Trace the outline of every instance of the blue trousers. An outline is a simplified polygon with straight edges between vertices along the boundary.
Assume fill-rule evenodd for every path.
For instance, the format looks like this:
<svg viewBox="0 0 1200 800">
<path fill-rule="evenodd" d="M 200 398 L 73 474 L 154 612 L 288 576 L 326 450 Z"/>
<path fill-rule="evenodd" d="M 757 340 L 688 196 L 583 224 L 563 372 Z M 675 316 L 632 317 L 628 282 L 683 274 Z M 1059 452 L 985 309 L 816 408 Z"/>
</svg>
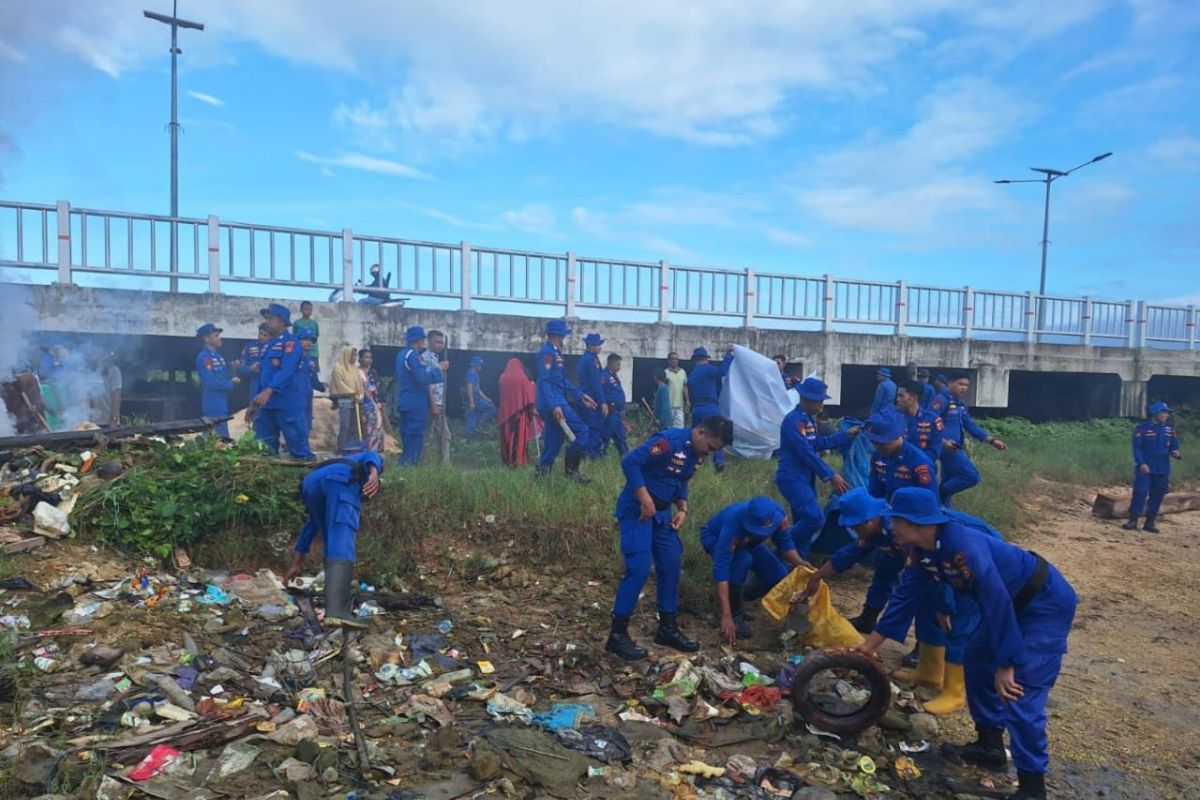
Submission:
<svg viewBox="0 0 1200 800">
<path fill-rule="evenodd" d="M 401 431 L 403 451 L 399 460 L 400 465 L 417 466 L 420 462 L 423 449 L 425 430 L 429 417 L 429 410 L 428 405 L 414 405 L 408 407 L 400 406 L 398 410 L 401 416 Z"/>
<path fill-rule="evenodd" d="M 941 458 L 942 470 L 940 489 L 941 500 L 944 505 L 950 506 L 953 495 L 971 488 L 979 483 L 981 479 L 980 474 L 964 450 L 948 451 L 944 449 Z"/>
<path fill-rule="evenodd" d="M 227 396 L 223 393 L 210 392 L 204 391 L 201 397 L 201 415 L 207 417 L 222 417 L 227 416 L 229 412 Z M 230 439 L 227 421 L 214 426 L 213 430 L 221 439 Z"/>
<path fill-rule="evenodd" d="M 479 428 L 495 418 L 497 411 L 496 406 L 488 399 L 481 396 L 476 399 L 474 410 L 468 408 L 465 415 L 465 430 L 467 438 L 473 437 Z"/>
<path fill-rule="evenodd" d="M 550 468 L 556 459 L 565 439 L 565 435 L 561 427 L 553 417 L 553 407 L 537 408 L 544 424 L 543 437 L 544 448 L 539 465 L 544 468 Z M 584 449 L 589 441 L 587 426 L 569 405 L 558 406 L 563 412 L 565 421 L 577 439 L 568 447 L 569 451 Z"/>
<path fill-rule="evenodd" d="M 279 453 L 279 438 L 282 433 L 287 450 L 296 459 L 310 459 L 314 457 L 309 447 L 308 432 L 305 422 L 303 408 L 262 408 L 255 414 L 254 423 L 256 438 L 264 442 L 272 453 Z"/>
<path fill-rule="evenodd" d="M 1148 520 L 1157 517 L 1163 498 L 1169 491 L 1169 474 L 1147 474 L 1135 471 L 1133 482 L 1133 493 L 1129 512 L 1131 517 L 1141 516 L 1144 509 Z"/>
<path fill-rule="evenodd" d="M 307 553 L 315 536 L 320 535 L 324 541 L 324 558 L 354 561 L 356 557 L 356 539 L 360 523 L 361 499 L 361 488 L 357 484 L 322 476 L 316 480 L 304 482 L 301 494 L 307 514 L 307 518 L 296 545 L 296 552 Z"/>
<path fill-rule="evenodd" d="M 606 426 L 606 418 L 600 409 L 591 409 L 581 406 L 580 415 L 587 428 L 587 440 L 584 446 L 585 452 L 589 458 L 595 459 L 601 457 L 601 449 L 605 442 Z"/>
<path fill-rule="evenodd" d="M 656 573 L 657 607 L 661 613 L 676 613 L 678 608 L 678 586 L 681 574 L 683 546 L 678 533 L 670 527 L 671 513 L 669 509 L 655 514 L 653 518 L 644 521 L 639 519 L 637 508 L 618 514 L 621 542 L 621 551 L 625 565 L 625 572 L 618 586 L 613 608 L 613 616 L 630 617 L 636 609 L 638 599 L 648 579 L 652 563 Z"/>
<path fill-rule="evenodd" d="M 1023 661 L 1015 666 L 1015 678 L 1025 691 L 1018 701 L 1004 702 L 995 691 L 994 678 L 997 665 L 994 658 L 987 626 L 980 623 L 967 645 L 965 663 L 965 675 L 968 706 L 972 717 L 978 725 L 1009 730 L 1013 762 L 1018 770 L 1045 773 L 1049 762 L 1046 729 L 1046 702 L 1059 673 L 1077 603 L 1075 592 L 1058 571 L 1051 567 L 1049 580 L 1031 602 L 1017 614 L 1017 622 L 1026 643 L 1026 655 Z M 956 593 L 956 602 L 963 596 Z"/>
<path fill-rule="evenodd" d="M 628 452 L 627 433 L 621 413 L 616 411 L 611 411 L 605 421 L 605 431 L 602 443 L 602 452 L 606 451 L 609 441 L 614 444 L 620 456 L 625 456 Z"/>
<path fill-rule="evenodd" d="M 745 585 L 752 571 L 755 576 L 755 582 L 752 588 L 745 593 L 744 598 L 750 600 L 761 598 L 789 574 L 790 568 L 764 542 L 750 547 L 738 547 L 734 552 L 730 567 L 730 583 L 734 585 Z"/>
<path fill-rule="evenodd" d="M 815 491 L 814 480 L 811 476 L 808 481 L 800 480 L 777 480 L 777 487 L 790 506 L 793 524 L 789 531 L 793 544 L 801 556 L 807 559 L 814 539 L 824 526 L 824 514 Z"/>
<path fill-rule="evenodd" d="M 720 408 L 716 405 L 701 404 L 692 406 L 692 425 L 694 427 L 709 417 L 720 415 Z M 725 465 L 725 456 L 723 450 L 718 450 L 713 456 L 714 465 L 721 466 Z"/>
<path fill-rule="evenodd" d="M 899 558 L 881 553 L 878 549 L 875 553 L 874 575 L 866 594 L 865 607 L 881 610 L 885 608 L 894 588 L 897 579 L 903 567 L 903 563 Z"/>
</svg>

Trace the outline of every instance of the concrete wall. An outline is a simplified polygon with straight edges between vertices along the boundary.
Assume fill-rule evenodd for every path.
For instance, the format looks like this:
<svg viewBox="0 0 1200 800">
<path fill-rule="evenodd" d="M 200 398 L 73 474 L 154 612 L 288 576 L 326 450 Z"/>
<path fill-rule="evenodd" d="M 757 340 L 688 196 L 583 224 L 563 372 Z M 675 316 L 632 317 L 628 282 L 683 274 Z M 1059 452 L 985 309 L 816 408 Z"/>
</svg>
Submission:
<svg viewBox="0 0 1200 800">
<path fill-rule="evenodd" d="M 1200 377 L 1200 362 L 1194 352 L 1034 344 L 1022 341 L 971 340 L 621 322 L 593 322 L 583 319 L 571 321 L 578 335 L 568 339 L 568 352 L 580 353 L 582 333 L 598 329 L 606 339 L 605 351 L 624 355 L 627 388 L 636 358 L 664 359 L 673 349 L 686 359 L 694 347 L 703 345 L 716 355 L 734 341 L 769 355 L 783 353 L 807 371 L 818 370 L 829 385 L 833 405 L 842 403 L 842 365 L 926 366 L 937 371 L 970 370 L 975 377 L 975 406 L 1002 408 L 1008 405 L 1011 370 L 1057 373 L 1111 373 L 1121 379 L 1120 413 L 1140 417 L 1146 401 L 1146 382 L 1153 376 Z M 225 329 L 227 338 L 254 338 L 260 318 L 259 311 L 269 300 L 231 296 L 100 289 L 61 285 L 21 286 L 6 284 L 4 303 L 24 299 L 36 312 L 42 330 L 53 331 L 192 337 L 198 324 L 210 321 Z M 453 349 L 481 352 L 534 352 L 541 342 L 544 319 L 459 311 L 385 308 L 354 303 L 315 303 L 314 316 L 321 325 L 322 368 L 327 372 L 337 351 L 344 345 L 401 345 L 406 327 L 417 324 L 446 331 Z"/>
</svg>

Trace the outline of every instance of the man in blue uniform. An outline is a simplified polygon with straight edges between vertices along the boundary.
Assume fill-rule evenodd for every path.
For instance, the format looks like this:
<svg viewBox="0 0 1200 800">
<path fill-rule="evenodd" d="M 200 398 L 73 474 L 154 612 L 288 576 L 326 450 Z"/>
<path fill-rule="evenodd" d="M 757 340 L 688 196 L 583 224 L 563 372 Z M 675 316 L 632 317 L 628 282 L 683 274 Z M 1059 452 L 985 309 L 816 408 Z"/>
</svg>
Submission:
<svg viewBox="0 0 1200 800">
<path fill-rule="evenodd" d="M 783 507 L 769 497 L 760 496 L 727 506 L 709 519 L 700 532 L 700 544 L 713 561 L 712 574 L 721 615 L 720 630 L 722 638 L 732 646 L 738 638 L 750 638 L 753 634 L 747 623 L 742 601 L 762 597 L 789 573 L 790 569 L 805 563 L 796 551 L 785 525 L 786 517 Z M 755 573 L 756 581 L 752 591 L 746 593 L 745 588 L 751 570 Z M 767 546 L 768 540 L 774 544 L 774 553 Z"/>
<path fill-rule="evenodd" d="M 603 377 L 604 370 L 598 357 L 605 340 L 594 331 L 586 335 L 584 339 L 585 351 L 580 357 L 576 365 L 577 385 L 586 397 L 593 401 L 593 406 L 585 406 L 578 409 L 587 427 L 587 441 L 584 446 L 585 454 L 592 459 L 599 458 L 605 441 L 606 419 L 610 410 L 604 398 Z"/>
<path fill-rule="evenodd" d="M 884 409 L 894 405 L 896 397 L 896 385 L 892 379 L 890 368 L 881 366 L 877 371 L 876 376 L 877 384 L 873 400 L 870 407 L 869 414 L 875 414 Z"/>
<path fill-rule="evenodd" d="M 991 436 L 971 418 L 965 399 L 970 387 L 969 376 L 957 372 L 948 382 L 946 390 L 934 400 L 931 410 L 942 418 L 944 427 L 941 461 L 942 470 L 940 489 L 941 502 L 948 507 L 954 495 L 978 484 L 981 478 L 979 473 L 965 451 L 965 437 L 966 433 L 1002 452 L 1008 449 L 1003 441 Z"/>
<path fill-rule="evenodd" d="M 260 355 L 259 390 L 252 400 L 247 410 L 247 416 L 253 418 L 256 437 L 265 444 L 272 453 L 278 453 L 280 433 L 282 434 L 288 451 L 295 459 L 310 460 L 314 457 L 309 447 L 304 414 L 304 395 L 302 387 L 308 379 L 301 371 L 302 348 L 298 340 L 287 330 L 290 325 L 290 309 L 280 304 L 273 303 L 259 312 L 264 316 L 270 338 Z"/>
<path fill-rule="evenodd" d="M 478 432 L 479 428 L 495 418 L 497 411 L 495 403 L 483 392 L 480 386 L 480 373 L 484 362 L 480 356 L 470 358 L 466 379 L 465 392 L 466 407 L 465 432 L 466 437 L 469 441 Z"/>
<path fill-rule="evenodd" d="M 1163 497 L 1168 493 L 1171 468 L 1170 459 L 1181 459 L 1180 445 L 1174 427 L 1170 422 L 1171 410 L 1165 402 L 1155 402 L 1149 408 L 1149 420 L 1136 426 L 1133 434 L 1132 445 L 1135 469 L 1128 522 L 1122 527 L 1126 530 L 1137 530 L 1139 517 L 1145 509 L 1146 516 L 1143 530 L 1153 533 L 1160 532 L 1155 523 Z"/>
<path fill-rule="evenodd" d="M 317 466 L 301 481 L 301 497 L 307 513 L 307 518 L 296 543 L 293 558 L 283 577 L 285 585 L 300 575 L 304 560 L 316 535 L 323 538 L 326 609 L 325 622 L 332 627 L 365 627 L 364 623 L 354 616 L 352 606 L 353 576 L 362 500 L 374 497 L 378 492 L 384 465 L 381 455 L 372 450 L 333 459 Z"/>
<path fill-rule="evenodd" d="M 304 328 L 297 335 L 302 345 L 303 355 L 300 369 L 301 379 L 301 392 L 304 398 L 303 405 L 307 432 L 311 434 L 313 415 L 313 395 L 314 391 L 326 392 L 326 388 L 320 377 L 318 359 L 316 354 L 317 331 L 310 328 Z"/>
<path fill-rule="evenodd" d="M 206 323 L 197 328 L 196 334 L 205 346 L 196 357 L 196 369 L 202 389 L 201 398 L 201 415 L 207 417 L 225 417 L 229 415 L 228 393 L 240 383 L 240 379 L 231 375 L 229 368 L 220 353 L 222 329 L 211 323 Z M 228 441 L 230 437 L 227 420 L 213 428 L 219 437 Z"/>
<path fill-rule="evenodd" d="M 800 557 L 807 558 L 813 539 L 824 525 L 824 513 L 816 495 L 815 478 L 831 484 L 837 493 L 846 493 L 850 487 L 845 478 L 835 473 L 821 457 L 820 452 L 839 448 L 860 432 L 857 426 L 831 436 L 818 436 L 815 418 L 829 397 L 826 384 L 814 377 L 805 379 L 798 387 L 800 403 L 782 420 L 779 457 L 775 480 L 778 489 L 790 506 L 793 525 L 789 532 Z"/>
<path fill-rule="evenodd" d="M 919 407 L 924 410 L 929 410 L 932 406 L 933 401 L 939 393 L 930 380 L 931 376 L 930 370 L 926 368 L 921 368 L 917 372 L 920 391 L 919 400 Z"/>
<path fill-rule="evenodd" d="M 968 641 L 965 658 L 966 700 L 979 738 L 966 746 L 943 745 L 943 753 L 952 758 L 996 770 L 1005 770 L 1007 761 L 1002 733 L 1008 728 L 1013 760 L 1018 772 L 1019 788 L 1012 800 L 1046 800 L 1044 777 L 1049 762 L 1046 732 L 1046 701 L 1059 673 L 1077 603 L 1076 593 L 1062 575 L 1041 557 L 951 519 L 930 492 L 914 488 L 897 490 L 888 513 L 897 542 L 912 550 L 888 611 L 858 651 L 871 656 L 886 639 L 903 641 L 915 611 L 915 603 L 905 601 L 933 583 L 951 587 L 956 601 L 969 597 L 977 603 L 982 620 Z"/>
<path fill-rule="evenodd" d="M 719 401 L 723 378 L 726 376 L 731 359 L 727 356 L 720 367 L 710 364 L 710 355 L 703 346 L 694 349 L 692 355 L 693 368 L 687 376 L 687 392 L 692 405 L 692 422 L 693 426 L 710 417 L 720 415 Z M 724 452 L 718 450 L 713 457 L 714 465 L 717 472 L 723 471 L 725 464 Z"/>
<path fill-rule="evenodd" d="M 588 427 L 571 406 L 572 402 L 581 403 L 585 409 L 594 410 L 599 405 L 567 379 L 561 349 L 571 330 L 563 319 L 553 319 L 546 323 L 546 341 L 536 355 L 536 408 L 544 424 L 543 440 L 544 448 L 537 470 L 538 476 L 549 476 L 566 436 L 564 428 L 569 429 L 574 439 L 568 445 L 564 461 L 565 472 L 569 478 L 584 483 L 589 480 L 578 471 L 588 439 Z"/>
<path fill-rule="evenodd" d="M 398 352 L 395 366 L 396 398 L 397 410 L 402 420 L 402 435 L 403 451 L 398 462 L 403 465 L 416 466 L 420 463 L 424 443 L 425 431 L 430 415 L 430 399 L 429 386 L 443 382 L 444 378 L 441 369 L 429 369 L 422 356 L 426 348 L 426 330 L 420 326 L 410 326 L 406 332 L 407 347 Z"/>
<path fill-rule="evenodd" d="M 789 390 L 794 388 L 800 383 L 801 379 L 797 376 L 788 372 L 788 364 L 787 357 L 781 353 L 772 357 L 779 369 L 784 388 Z"/>
<path fill-rule="evenodd" d="M 868 417 L 863 429 L 876 452 L 871 461 L 868 492 L 873 496 L 889 500 L 897 489 L 912 486 L 935 490 L 935 469 L 929 457 L 915 445 L 905 440 L 907 426 L 903 416 L 894 407 Z"/>
<path fill-rule="evenodd" d="M 921 405 L 920 397 L 924 387 L 928 387 L 927 383 L 923 384 L 907 380 L 898 386 L 896 407 L 903 413 L 906 424 L 906 440 L 915 445 L 927 455 L 936 468 L 942 452 L 944 425 L 941 417 Z"/>
<path fill-rule="evenodd" d="M 604 400 L 608 407 L 608 414 L 605 418 L 606 425 L 602 443 L 602 453 L 606 452 L 609 441 L 614 444 L 620 456 L 626 455 L 629 451 L 624 416 L 627 403 L 627 398 L 619 377 L 622 360 L 619 354 L 612 353 L 607 357 L 605 370 L 602 375 L 602 385 L 604 393 Z"/>
<path fill-rule="evenodd" d="M 626 484 L 617 500 L 615 514 L 620 530 L 620 546 L 625 565 L 625 573 L 617 589 L 613 607 L 611 627 L 605 650 L 629 661 L 643 659 L 648 653 L 629 636 L 628 625 L 653 564 L 656 575 L 656 595 L 660 621 L 654 642 L 684 652 L 698 652 L 699 644 L 685 636 L 677 624 L 678 592 L 683 548 L 679 533 L 686 521 L 688 509 L 688 484 L 700 460 L 733 442 L 732 422 L 715 415 L 690 429 L 669 429 L 656 433 L 622 459 L 621 466 L 626 478 Z"/>
<path fill-rule="evenodd" d="M 236 362 L 235 373 L 247 384 L 252 398 L 259 390 L 258 380 L 261 368 L 261 357 L 263 349 L 271 337 L 270 330 L 265 322 L 259 325 L 256 341 L 244 345 Z"/>
</svg>

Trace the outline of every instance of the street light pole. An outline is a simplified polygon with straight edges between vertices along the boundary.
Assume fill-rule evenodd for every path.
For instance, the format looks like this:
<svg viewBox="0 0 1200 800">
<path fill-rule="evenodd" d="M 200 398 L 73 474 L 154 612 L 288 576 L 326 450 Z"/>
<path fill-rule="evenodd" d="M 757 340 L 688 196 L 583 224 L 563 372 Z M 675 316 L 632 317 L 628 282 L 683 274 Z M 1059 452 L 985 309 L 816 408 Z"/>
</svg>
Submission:
<svg viewBox="0 0 1200 800">
<path fill-rule="evenodd" d="M 1041 255 L 1040 282 L 1039 295 L 1044 296 L 1046 292 L 1047 268 L 1048 244 L 1049 244 L 1048 235 L 1050 200 L 1050 193 L 1052 180 L 1048 175 L 1045 181 L 1045 198 L 1043 232 Z"/>
<path fill-rule="evenodd" d="M 178 0 L 174 0 L 172 13 L 170 17 L 146 10 L 143 14 L 146 18 L 171 25 L 171 120 L 169 124 L 170 138 L 170 267 L 170 290 L 175 293 L 178 288 L 178 134 L 179 129 L 178 116 L 177 56 L 181 51 L 178 46 L 178 31 L 180 27 L 204 31 L 204 24 L 179 18 L 177 12 Z"/>
</svg>

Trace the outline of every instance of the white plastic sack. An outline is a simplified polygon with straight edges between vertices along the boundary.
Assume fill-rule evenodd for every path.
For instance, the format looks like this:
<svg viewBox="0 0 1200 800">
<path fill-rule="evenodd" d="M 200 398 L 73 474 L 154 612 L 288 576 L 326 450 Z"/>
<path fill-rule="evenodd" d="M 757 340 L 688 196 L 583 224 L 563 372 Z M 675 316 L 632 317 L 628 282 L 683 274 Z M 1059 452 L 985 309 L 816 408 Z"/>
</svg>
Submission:
<svg viewBox="0 0 1200 800">
<path fill-rule="evenodd" d="M 727 450 L 731 455 L 749 459 L 768 459 L 779 446 L 781 420 L 799 403 L 796 391 L 785 389 L 776 361 L 745 347 L 734 344 L 734 355 L 720 398 L 721 413 L 733 422 L 735 442 Z"/>
</svg>

